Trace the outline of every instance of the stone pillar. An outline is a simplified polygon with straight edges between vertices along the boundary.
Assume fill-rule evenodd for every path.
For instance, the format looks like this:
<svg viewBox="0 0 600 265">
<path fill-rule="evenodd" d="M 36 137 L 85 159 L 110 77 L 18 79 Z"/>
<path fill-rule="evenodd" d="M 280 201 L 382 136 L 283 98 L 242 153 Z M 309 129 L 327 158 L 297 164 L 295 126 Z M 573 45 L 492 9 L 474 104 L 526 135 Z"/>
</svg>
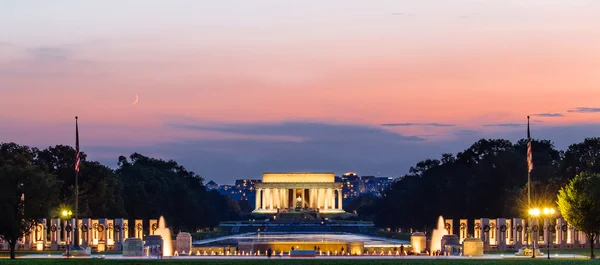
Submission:
<svg viewBox="0 0 600 265">
<path fill-rule="evenodd" d="M 323 209 L 324 205 L 323 194 L 323 189 L 319 188 L 318 190 L 317 188 L 317 203 L 318 207 L 320 210 Z"/>
<path fill-rule="evenodd" d="M 560 248 L 563 249 L 567 248 L 566 247 L 567 241 L 567 234 L 568 226 L 564 220 L 565 219 L 559 218 L 557 220 L 557 244 L 560 244 Z"/>
<path fill-rule="evenodd" d="M 490 228 L 488 234 L 489 244 L 492 245 L 497 245 L 498 231 L 497 220 L 495 219 L 490 219 L 489 222 L 489 226 Z"/>
<path fill-rule="evenodd" d="M 99 237 L 98 230 L 99 223 L 98 219 L 92 219 L 91 222 L 92 226 L 90 228 L 91 234 L 91 238 L 92 246 L 97 246 L 99 241 Z"/>
<path fill-rule="evenodd" d="M 118 251 L 122 251 L 122 246 L 124 239 L 124 230 L 123 232 L 124 219 L 122 218 L 116 218 L 118 219 L 114 219 L 114 249 Z"/>
<path fill-rule="evenodd" d="M 338 209 L 343 210 L 342 203 L 342 189 L 338 189 Z"/>
<path fill-rule="evenodd" d="M 573 227 L 569 225 L 568 224 L 567 237 L 567 243 L 574 245 L 571 247 L 575 248 L 576 247 L 575 244 L 576 241 L 575 236 L 575 231 Z"/>
<path fill-rule="evenodd" d="M 70 234 L 69 235 L 69 239 L 70 243 L 68 244 L 73 245 L 78 239 L 80 243 L 80 238 L 75 238 L 75 230 L 79 228 L 79 227 L 74 218 L 68 220 L 68 224 L 70 225 L 71 229 L 71 231 L 66 233 Z M 80 234 L 79 235 L 80 237 Z"/>
<path fill-rule="evenodd" d="M 137 219 L 135 220 L 134 233 L 134 237 L 139 239 L 143 240 L 143 220 L 139 219 Z"/>
<path fill-rule="evenodd" d="M 263 205 L 262 205 L 265 210 L 269 209 L 270 205 L 269 202 L 270 194 L 270 190 L 269 188 L 265 188 L 263 192 L 264 192 L 264 194 L 263 199 L 264 197 Z"/>
<path fill-rule="evenodd" d="M 60 231 L 61 227 L 60 220 L 59 218 L 52 218 L 50 224 L 51 244 L 51 250 L 59 250 L 60 240 L 61 242 Z"/>
<path fill-rule="evenodd" d="M 102 252 L 107 250 L 108 236 L 108 221 L 106 218 L 102 218 L 98 220 L 97 233 L 98 231 L 98 249 L 97 247 L 98 252 Z"/>
<path fill-rule="evenodd" d="M 322 188 L 320 191 L 320 197 L 321 205 L 322 209 L 326 209 L 327 205 L 326 194 L 326 189 Z"/>
<path fill-rule="evenodd" d="M 453 223 L 453 219 L 448 219 L 444 218 L 444 227 L 448 234 L 448 235 L 452 235 L 454 234 Z"/>
<path fill-rule="evenodd" d="M 527 228 L 526 227 L 523 219 L 519 218 L 514 218 L 513 221 L 513 226 L 511 231 L 513 232 L 513 244 L 517 250 L 518 249 L 521 248 L 522 245 L 527 243 L 523 241 L 525 240 L 524 236 L 526 232 Z"/>
<path fill-rule="evenodd" d="M 45 219 L 42 219 L 41 227 L 40 227 L 42 230 L 39 234 L 40 237 L 42 237 L 41 241 L 38 236 L 38 242 L 42 241 L 42 250 L 43 250 L 47 243 L 48 227 L 47 225 L 48 223 L 47 219 L 43 218 Z"/>
<path fill-rule="evenodd" d="M 305 196 L 305 188 L 302 188 L 301 191 L 301 195 L 302 201 L 301 208 L 304 208 L 306 203 Z"/>
<path fill-rule="evenodd" d="M 579 231 L 577 231 L 577 238 L 578 244 L 583 245 L 585 245 L 587 242 L 587 238 L 583 232 Z M 578 247 L 580 247 L 579 245 Z"/>
<path fill-rule="evenodd" d="M 321 209 L 321 198 L 322 198 L 321 194 L 321 190 L 322 189 L 318 188 L 316 190 L 316 207 L 317 209 Z"/>
<path fill-rule="evenodd" d="M 148 235 L 154 235 L 156 230 L 157 230 L 158 226 L 158 220 L 156 219 L 151 219 L 150 218 L 149 223 Z"/>
<path fill-rule="evenodd" d="M 462 243 L 468 236 L 468 219 L 460 219 L 459 228 L 459 241 L 462 245 Z"/>
<path fill-rule="evenodd" d="M 123 229 L 123 244 L 125 240 L 126 239 L 130 237 L 129 223 L 128 219 L 124 219 L 123 222 L 122 231 Z"/>
<path fill-rule="evenodd" d="M 81 235 L 82 239 L 81 244 L 82 247 L 86 248 L 92 245 L 92 223 L 90 218 L 85 218 L 80 220 L 82 221 L 81 225 Z"/>
<path fill-rule="evenodd" d="M 484 250 L 488 250 L 490 245 L 490 233 L 491 235 L 490 219 L 488 218 L 482 218 L 480 219 L 481 227 L 481 238 L 484 244 Z M 486 231 L 487 229 L 487 233 Z"/>
<path fill-rule="evenodd" d="M 278 207 L 279 209 L 283 209 L 284 208 L 283 204 L 284 206 L 283 199 L 283 190 L 282 188 L 278 188 L 277 193 Z"/>
<path fill-rule="evenodd" d="M 79 241 L 77 241 L 80 246 L 83 244 L 83 233 L 81 229 L 82 229 L 83 221 L 82 219 L 78 219 L 77 222 L 76 226 L 73 228 L 78 230 L 78 238 L 74 240 L 75 243 L 77 239 Z"/>
<path fill-rule="evenodd" d="M 507 236 L 506 236 L 509 231 L 508 227 L 506 223 L 506 219 L 504 218 L 498 218 L 496 221 L 498 235 L 497 233 L 497 242 L 498 248 L 501 252 L 502 251 L 506 250 L 506 242 Z"/>
<path fill-rule="evenodd" d="M 260 188 L 255 190 L 255 210 L 259 210 L 260 208 L 260 202 L 261 190 Z"/>
<path fill-rule="evenodd" d="M 282 208 L 280 206 L 280 199 L 279 188 L 274 188 L 274 197 L 273 195 L 274 199 L 274 209 Z"/>
<path fill-rule="evenodd" d="M 289 207 L 289 188 L 288 190 L 287 188 L 283 190 L 283 194 L 284 208 L 288 209 Z"/>
<path fill-rule="evenodd" d="M 475 219 L 474 222 L 473 237 L 481 239 L 482 237 L 482 225 L 480 219 Z"/>
<path fill-rule="evenodd" d="M 512 233 L 513 228 L 512 219 L 505 219 L 507 230 L 505 236 L 505 241 L 507 245 L 509 245 L 514 244 L 512 236 L 513 236 L 513 231 Z"/>
<path fill-rule="evenodd" d="M 115 240 L 115 231 L 114 227 L 115 225 L 114 220 L 109 220 L 111 219 L 107 220 L 107 225 L 106 227 L 107 235 L 106 239 L 107 245 L 111 247 L 112 248 L 114 248 Z"/>
<path fill-rule="evenodd" d="M 269 188 L 269 193 L 268 191 L 269 197 L 269 210 L 273 210 L 274 208 L 274 190 L 273 188 Z"/>
<path fill-rule="evenodd" d="M 314 205 L 314 193 L 312 188 L 310 188 L 308 189 L 309 197 L 309 203 L 308 207 L 312 209 L 314 208 L 313 203 Z"/>
<path fill-rule="evenodd" d="M 330 197 L 331 205 L 331 209 L 335 209 L 335 189 L 331 188 L 330 191 Z"/>
<path fill-rule="evenodd" d="M 266 190 L 266 198 L 265 209 L 271 209 L 271 204 L 272 206 L 271 199 L 271 190 L 272 189 L 268 188 L 264 190 Z"/>
<path fill-rule="evenodd" d="M 324 208 L 325 210 L 329 209 L 328 189 L 324 189 Z"/>
</svg>

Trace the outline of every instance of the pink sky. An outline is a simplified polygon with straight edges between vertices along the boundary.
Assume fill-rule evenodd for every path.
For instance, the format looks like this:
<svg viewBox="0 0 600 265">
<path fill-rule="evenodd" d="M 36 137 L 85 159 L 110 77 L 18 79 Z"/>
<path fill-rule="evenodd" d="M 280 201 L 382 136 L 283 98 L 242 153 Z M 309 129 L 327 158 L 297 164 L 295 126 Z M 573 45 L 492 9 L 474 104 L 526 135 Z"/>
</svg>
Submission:
<svg viewBox="0 0 600 265">
<path fill-rule="evenodd" d="M 525 123 L 527 115 L 543 113 L 563 114 L 565 117 L 534 117 L 540 126 L 566 126 L 585 123 L 600 123 L 600 6 L 597 1 L 421 1 L 332 1 L 328 3 L 299 1 L 176 1 L 168 4 L 162 1 L 131 1 L 121 4 L 99 1 L 87 2 L 60 0 L 47 7 L 42 1 L 16 1 L 0 11 L 0 45 L 0 104 L 0 140 L 34 144 L 69 143 L 73 116 L 79 115 L 83 124 L 90 127 L 89 141 L 95 144 L 116 143 L 130 145 L 190 139 L 244 138 L 248 135 L 178 130 L 163 125 L 174 122 L 243 124 L 303 121 L 370 126 L 410 136 L 430 135 L 429 140 L 459 140 L 452 132 L 456 130 L 474 130 L 497 133 L 510 128 L 481 126 L 500 123 Z M 441 123 L 457 125 L 450 127 L 421 126 L 379 127 L 382 123 Z M 567 112 L 578 107 L 592 108 L 589 113 Z M 140 99 L 138 105 L 131 105 L 137 93 Z M 40 126 L 44 127 L 43 133 L 30 130 Z"/>
</svg>

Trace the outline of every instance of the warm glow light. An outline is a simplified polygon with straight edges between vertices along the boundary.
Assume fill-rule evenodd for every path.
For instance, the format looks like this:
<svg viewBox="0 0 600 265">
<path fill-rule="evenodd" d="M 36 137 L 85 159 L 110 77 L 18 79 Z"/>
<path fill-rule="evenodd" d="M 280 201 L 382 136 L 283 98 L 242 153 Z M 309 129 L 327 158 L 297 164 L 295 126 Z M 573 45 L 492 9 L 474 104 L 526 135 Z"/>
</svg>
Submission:
<svg viewBox="0 0 600 265">
<path fill-rule="evenodd" d="M 536 217 L 540 215 L 541 212 L 539 208 L 531 208 L 533 209 L 529 209 L 529 215 Z"/>
<path fill-rule="evenodd" d="M 544 215 L 554 215 L 555 211 L 553 208 L 544 208 L 543 211 Z"/>
<path fill-rule="evenodd" d="M 62 211 L 62 216 L 66 217 L 68 214 L 69 213 L 65 210 Z"/>
</svg>

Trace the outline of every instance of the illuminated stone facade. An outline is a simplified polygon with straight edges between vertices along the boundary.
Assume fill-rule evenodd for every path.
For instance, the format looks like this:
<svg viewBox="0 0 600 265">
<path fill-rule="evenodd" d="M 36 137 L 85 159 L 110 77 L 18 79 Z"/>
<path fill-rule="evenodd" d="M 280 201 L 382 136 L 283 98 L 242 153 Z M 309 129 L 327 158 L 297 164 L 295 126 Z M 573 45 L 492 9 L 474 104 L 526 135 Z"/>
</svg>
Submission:
<svg viewBox="0 0 600 265">
<path fill-rule="evenodd" d="M 336 183 L 334 173 L 319 173 L 297 172 L 289 173 L 264 173 L 262 183 L 257 183 L 255 187 L 256 192 L 255 207 L 254 213 L 272 213 L 283 212 L 316 211 L 322 213 L 343 213 L 342 204 L 342 183 Z"/>
</svg>

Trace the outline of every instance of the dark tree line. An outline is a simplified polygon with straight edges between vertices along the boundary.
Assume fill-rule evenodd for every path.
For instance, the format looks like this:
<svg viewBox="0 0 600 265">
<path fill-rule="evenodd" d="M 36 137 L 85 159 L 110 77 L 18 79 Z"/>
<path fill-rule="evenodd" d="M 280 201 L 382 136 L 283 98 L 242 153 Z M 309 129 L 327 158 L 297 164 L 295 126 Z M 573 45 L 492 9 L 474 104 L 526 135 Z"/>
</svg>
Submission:
<svg viewBox="0 0 600 265">
<path fill-rule="evenodd" d="M 82 152 L 79 179 L 80 195 L 79 199 L 80 211 L 79 218 L 96 218 L 157 219 L 160 215 L 164 216 L 168 224 L 175 232 L 182 231 L 194 232 L 198 229 L 217 226 L 220 221 L 238 219 L 241 211 L 240 205 L 234 200 L 215 191 L 207 191 L 204 186 L 202 177 L 171 160 L 166 161 L 134 153 L 129 158 L 122 156 L 118 158 L 118 168 L 114 170 L 103 165 L 96 161 L 88 161 L 86 154 Z M 58 217 L 62 208 L 74 209 L 75 179 L 75 149 L 69 146 L 59 145 L 42 150 L 12 143 L 0 143 L 0 236 L 12 244 L 39 219 Z"/>
<path fill-rule="evenodd" d="M 440 159 L 427 159 L 410 168 L 409 173 L 398 180 L 379 198 L 369 197 L 361 198 L 347 206 L 347 210 L 352 211 L 356 210 L 361 217 L 375 221 L 379 227 L 428 229 L 434 225 L 439 215 L 452 219 L 465 218 L 472 219 L 486 217 L 492 218 L 526 216 L 527 198 L 527 141 L 523 139 L 515 143 L 500 139 L 481 139 L 465 150 L 456 154 L 443 154 Z M 600 173 L 600 138 L 587 138 L 584 142 L 571 145 L 566 151 L 557 150 L 550 140 L 532 140 L 534 169 L 531 173 L 532 205 L 556 205 L 557 191 L 578 174 L 583 172 Z"/>
</svg>

